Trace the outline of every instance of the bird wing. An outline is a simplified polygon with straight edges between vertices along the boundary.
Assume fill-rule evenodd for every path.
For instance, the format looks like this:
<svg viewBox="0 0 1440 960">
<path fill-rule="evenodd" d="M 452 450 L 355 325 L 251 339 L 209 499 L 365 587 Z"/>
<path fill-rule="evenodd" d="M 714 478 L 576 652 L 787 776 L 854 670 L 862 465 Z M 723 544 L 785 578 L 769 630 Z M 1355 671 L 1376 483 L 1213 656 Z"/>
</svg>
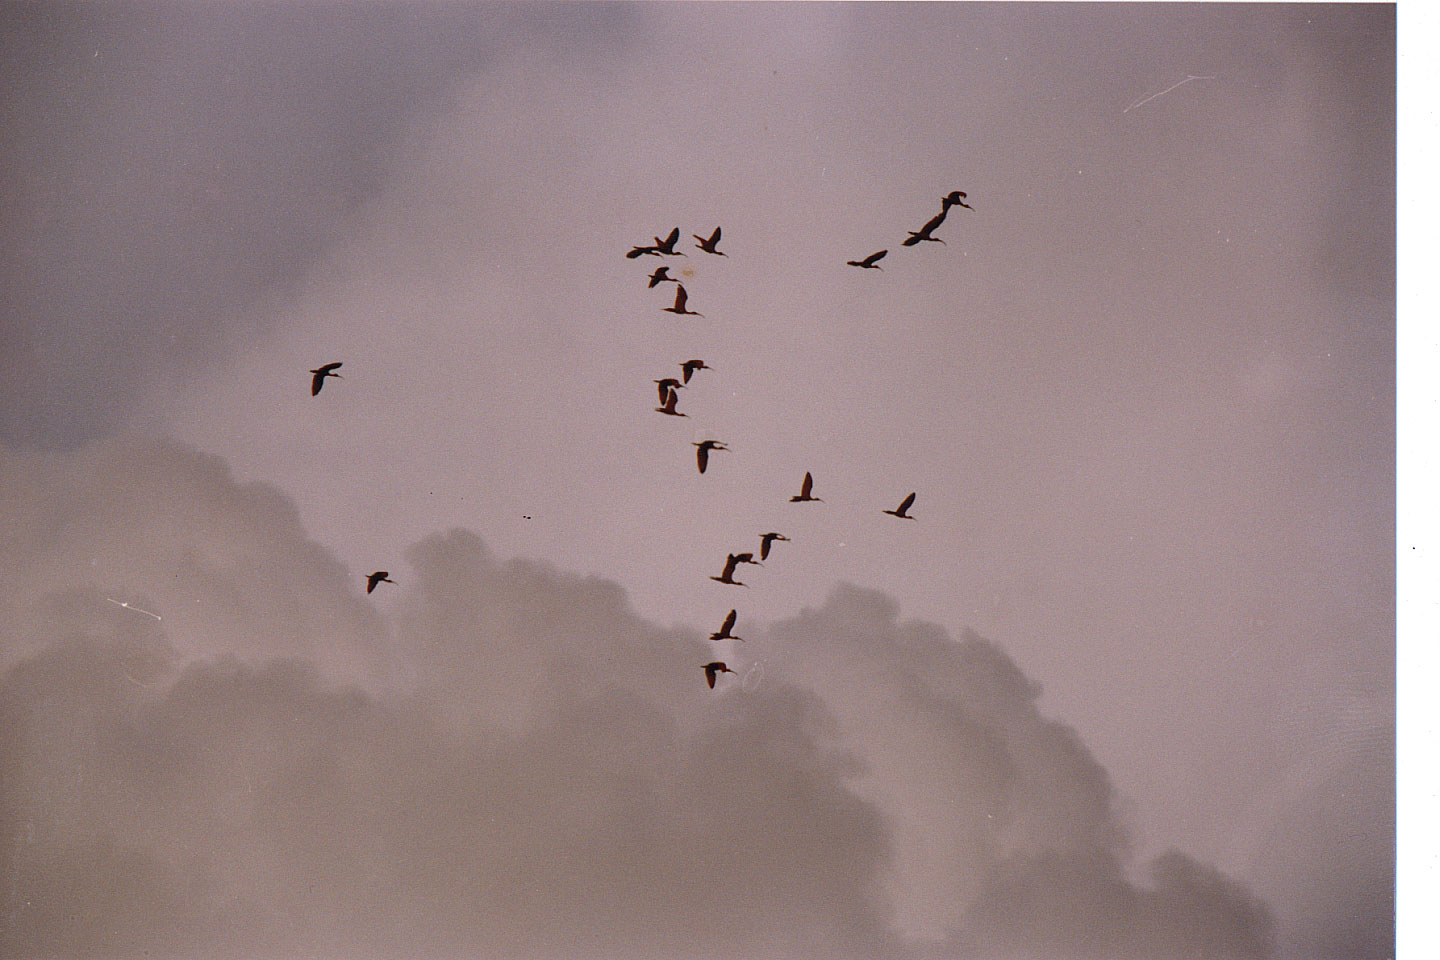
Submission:
<svg viewBox="0 0 1440 960">
<path fill-rule="evenodd" d="M 801 498 L 809 497 L 810 495 L 813 484 L 811 473 L 807 472 L 802 482 L 801 493 Z"/>
<path fill-rule="evenodd" d="M 865 258 L 862 262 L 862 266 L 872 266 L 881 259 L 888 253 L 888 248 L 879 251 Z"/>
<path fill-rule="evenodd" d="M 716 669 L 714 665 L 710 664 L 706 664 L 704 668 L 708 685 L 712 689 L 714 688 L 716 677 Z"/>
<path fill-rule="evenodd" d="M 897 510 L 897 514 L 903 515 L 913 503 L 916 497 L 916 492 L 911 492 L 901 503 Z"/>
<path fill-rule="evenodd" d="M 701 474 L 705 473 L 708 463 L 708 448 L 704 444 L 698 445 L 697 456 L 698 467 Z"/>
<path fill-rule="evenodd" d="M 727 560 L 722 577 L 723 580 L 727 580 L 732 579 L 735 569 L 737 561 L 734 555 L 730 555 Z"/>
<path fill-rule="evenodd" d="M 313 374 L 312 381 L 312 396 L 318 395 L 323 386 L 324 381 L 326 378 L 324 373 L 318 371 Z"/>
<path fill-rule="evenodd" d="M 728 634 L 735 624 L 737 617 L 737 609 L 731 609 L 723 624 L 720 632 L 724 634 Z"/>
<path fill-rule="evenodd" d="M 930 219 L 921 229 L 921 235 L 927 236 L 945 220 L 947 215 L 947 210 L 943 210 Z"/>
<path fill-rule="evenodd" d="M 771 546 L 773 539 L 772 535 L 766 534 L 762 536 L 761 558 L 763 560 L 768 558 L 768 552 Z"/>
<path fill-rule="evenodd" d="M 672 247 L 678 240 L 679 230 L 678 226 L 671 231 L 664 242 L 665 247 Z"/>
<path fill-rule="evenodd" d="M 683 285 L 678 285 L 675 302 L 673 310 L 676 312 L 684 312 L 688 298 L 688 294 Z"/>
<path fill-rule="evenodd" d="M 688 382 L 696 368 L 695 365 L 695 361 L 688 361 L 681 364 L 683 373 L 684 382 L 688 384 Z"/>
</svg>

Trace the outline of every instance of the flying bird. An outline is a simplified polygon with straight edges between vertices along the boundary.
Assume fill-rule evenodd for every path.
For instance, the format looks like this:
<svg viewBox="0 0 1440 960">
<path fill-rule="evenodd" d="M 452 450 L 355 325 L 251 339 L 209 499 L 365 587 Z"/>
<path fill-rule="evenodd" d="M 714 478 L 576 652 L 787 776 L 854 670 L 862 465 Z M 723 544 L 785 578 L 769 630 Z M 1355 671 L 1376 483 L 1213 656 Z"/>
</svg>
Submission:
<svg viewBox="0 0 1440 960">
<path fill-rule="evenodd" d="M 718 251 L 717 246 L 721 238 L 721 228 L 717 226 L 711 236 L 707 239 L 703 238 L 698 235 L 691 235 L 698 241 L 697 247 L 708 253 L 723 256 L 727 256 L 724 252 Z"/>
<path fill-rule="evenodd" d="M 884 510 L 881 512 L 903 519 L 908 519 L 915 520 L 916 518 L 907 514 L 907 511 L 915 501 L 916 496 L 916 492 L 911 492 L 899 505 L 897 509 L 893 510 Z"/>
<path fill-rule="evenodd" d="M 807 472 L 804 477 L 799 495 L 790 498 L 790 502 L 805 502 L 809 501 L 822 502 L 820 498 L 814 497 L 810 494 L 813 486 L 813 480 L 810 472 Z"/>
<path fill-rule="evenodd" d="M 942 206 L 942 212 L 947 211 L 950 206 L 957 205 L 973 211 L 974 208 L 963 202 L 967 195 L 964 191 L 955 190 L 951 192 L 946 196 L 941 198 Z"/>
<path fill-rule="evenodd" d="M 700 474 L 704 474 L 706 470 L 708 463 L 709 454 L 711 450 L 728 450 L 728 448 L 724 443 L 707 439 L 706 441 L 692 443 L 698 448 L 697 453 L 697 462 Z"/>
<path fill-rule="evenodd" d="M 692 359 L 681 364 L 683 373 L 683 383 L 687 384 L 693 373 L 700 369 L 713 369 L 705 364 L 704 360 Z"/>
<path fill-rule="evenodd" d="M 674 416 L 685 417 L 687 414 L 677 412 L 675 408 L 678 396 L 678 392 L 674 389 L 671 389 L 666 393 L 666 397 L 661 407 L 653 408 L 658 412 Z"/>
<path fill-rule="evenodd" d="M 670 392 L 683 386 L 680 381 L 674 378 L 666 378 L 653 380 L 658 386 L 659 401 L 662 405 L 666 403 Z"/>
<path fill-rule="evenodd" d="M 653 288 L 662 282 L 674 282 L 679 283 L 678 279 L 668 276 L 668 266 L 663 265 L 659 267 L 650 275 L 649 280 L 648 288 Z"/>
<path fill-rule="evenodd" d="M 872 254 L 860 261 L 852 260 L 847 261 L 847 265 L 858 267 L 865 269 L 875 269 L 883 271 L 877 264 L 879 260 L 885 257 L 888 252 L 888 248 Z"/>
<path fill-rule="evenodd" d="M 912 246 L 924 241 L 938 242 L 944 244 L 944 241 L 931 235 L 933 231 L 941 225 L 946 217 L 946 210 L 942 210 L 939 214 L 932 218 L 918 231 L 909 232 L 908 238 L 902 242 L 904 246 Z"/>
<path fill-rule="evenodd" d="M 716 661 L 705 664 L 703 668 L 705 672 L 707 682 L 710 688 L 713 689 L 716 681 L 716 677 L 718 673 L 739 673 L 730 668 L 723 662 Z"/>
<path fill-rule="evenodd" d="M 677 282 L 677 287 L 675 303 L 672 307 L 661 308 L 665 311 L 674 313 L 678 315 L 685 315 L 704 316 L 697 312 L 688 310 L 686 306 L 688 299 L 688 295 L 683 285 Z"/>
<path fill-rule="evenodd" d="M 340 374 L 333 372 L 338 368 L 342 366 L 343 362 L 333 362 L 309 371 L 312 375 L 312 396 L 318 395 L 322 388 L 326 377 L 342 378 Z"/>
<path fill-rule="evenodd" d="M 745 643 L 745 638 L 734 635 L 731 631 L 735 624 L 737 619 L 737 611 L 733 608 L 729 613 L 719 631 L 711 634 L 709 639 L 716 641 L 728 639 L 734 639 Z"/>
<path fill-rule="evenodd" d="M 367 594 L 372 593 L 378 584 L 382 582 L 396 583 L 388 578 L 388 571 L 380 570 L 369 574 L 367 578 Z"/>
<path fill-rule="evenodd" d="M 775 532 L 770 532 L 761 535 L 762 539 L 761 552 L 761 560 L 767 559 L 773 541 L 789 541 L 789 538 Z"/>
<path fill-rule="evenodd" d="M 733 578 L 735 568 L 738 562 L 736 555 L 730 555 L 727 559 L 727 563 L 721 576 L 711 576 L 710 579 L 726 584 L 732 585 L 747 586 L 741 582 L 737 581 Z"/>
<path fill-rule="evenodd" d="M 654 238 L 656 243 L 655 251 L 659 254 L 685 256 L 684 252 L 679 252 L 674 249 L 676 243 L 679 237 L 679 228 L 675 226 L 665 240 L 662 241 L 658 236 Z"/>
</svg>

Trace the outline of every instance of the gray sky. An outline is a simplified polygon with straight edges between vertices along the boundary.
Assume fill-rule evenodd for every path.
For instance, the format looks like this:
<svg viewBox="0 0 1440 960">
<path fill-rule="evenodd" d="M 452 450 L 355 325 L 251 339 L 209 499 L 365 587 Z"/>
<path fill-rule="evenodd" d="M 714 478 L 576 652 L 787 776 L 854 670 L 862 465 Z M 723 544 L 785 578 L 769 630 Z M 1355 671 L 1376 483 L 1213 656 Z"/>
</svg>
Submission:
<svg viewBox="0 0 1440 960">
<path fill-rule="evenodd" d="M 688 953 L 1114 955 L 1193 951 L 1204 929 L 1226 955 L 1386 957 L 1393 950 L 1394 8 L 1373 5 L 583 5 L 510 7 L 8 7 L 3 11 L 6 250 L 0 388 L 5 485 L 19 490 L 0 609 L 15 624 L 1 708 L 88 703 L 73 715 L 126 717 L 128 742 L 95 743 L 93 729 L 12 744 L 6 838 L 28 837 L 3 895 L 22 947 L 220 950 L 238 923 L 264 931 L 244 955 L 294 946 L 303 926 L 323 953 L 387 955 L 422 927 L 429 949 L 540 953 L 581 951 L 587 928 L 650 957 Z M 117 878 L 153 879 L 155 913 L 79 931 L 62 911 L 32 912 L 42 874 L 63 902 L 94 901 L 77 865 L 101 859 Z M 626 250 L 676 226 L 689 257 L 670 260 L 705 319 L 674 317 Z M 111 777 L 45 830 L 27 811 L 96 763 Z M 165 825 L 213 836 L 212 816 L 233 832 L 202 844 L 216 886 L 181 895 L 195 874 Z M 732 589 L 706 579 L 768 529 L 791 537 Z M 709 362 L 678 398 L 686 420 L 658 416 L 653 383 L 692 356 Z M 954 188 L 970 195 L 936 232 L 947 243 L 900 247 Z M 575 762 L 614 800 L 583 815 L 566 807 Z M 498 843 L 537 871 L 517 887 L 473 852 Z M 749 919 L 705 948 L 689 930 L 717 906 Z M 697 666 L 717 650 L 744 674 L 707 692 Z M 513 789 L 454 786 L 443 771 L 494 768 Z M 458 826 L 532 806 L 531 833 Z M 335 359 L 346 376 L 310 398 L 307 369 Z M 235 800 L 220 772 L 238 768 L 266 801 Z M 704 641 L 734 606 L 745 645 Z M 383 567 L 399 582 L 366 599 L 361 575 Z M 700 477 L 691 441 L 728 441 Z M 329 744 L 336 770 L 307 781 L 306 763 Z M 789 504 L 807 469 L 823 504 Z M 274 893 L 316 885 L 290 918 Z M 914 524 L 882 515 L 915 489 Z M 726 259 L 693 249 L 718 224 Z M 671 848 L 710 866 L 672 876 Z M 843 264 L 886 247 L 883 273 Z M 316 837 L 303 862 L 286 853 L 291 835 Z M 253 739 L 206 707 L 228 705 Z"/>
</svg>

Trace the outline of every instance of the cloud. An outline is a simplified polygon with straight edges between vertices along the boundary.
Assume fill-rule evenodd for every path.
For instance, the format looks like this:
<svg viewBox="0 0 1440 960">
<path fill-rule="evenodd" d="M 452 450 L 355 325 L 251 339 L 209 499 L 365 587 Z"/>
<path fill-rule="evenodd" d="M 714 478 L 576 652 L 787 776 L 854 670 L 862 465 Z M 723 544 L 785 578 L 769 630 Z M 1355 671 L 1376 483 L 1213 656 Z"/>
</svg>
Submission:
<svg viewBox="0 0 1440 960">
<path fill-rule="evenodd" d="M 894 600 L 849 586 L 749 642 L 731 660 L 743 673 L 707 690 L 699 668 L 717 649 L 696 630 L 665 630 L 636 616 L 618 585 L 525 560 L 497 561 L 473 533 L 457 530 L 419 542 L 394 594 L 371 598 L 309 539 L 283 495 L 260 484 L 236 484 L 220 461 L 176 445 L 118 437 L 69 456 L 6 455 L 3 474 L 21 496 L 3 548 L 7 569 L 30 572 L 5 581 L 0 601 L 11 625 L 0 677 L 0 839 L 6 850 L 1 941 L 8 955 L 239 957 L 243 955 L 653 957 L 1266 956 L 1269 913 L 1230 879 L 1175 853 L 1154 862 L 1148 886 L 1128 880 L 1123 830 L 1106 777 L 1071 730 L 1038 714 L 1035 687 L 996 646 L 970 633 L 954 642 L 936 625 L 897 621 Z M 160 621 L 106 601 L 131 596 Z"/>
<path fill-rule="evenodd" d="M 264 306 L 318 263 L 347 216 L 378 193 L 387 175 L 404 162 L 404 133 L 461 79 L 491 60 L 546 40 L 606 49 L 629 14 L 611 7 L 537 12 L 501 7 L 412 8 L 396 6 L 353 9 L 307 4 L 284 7 L 154 5 L 9 7 L 0 12 L 6 43 L 0 78 L 10 95 L 0 106 L 6 164 L 0 175 L 0 248 L 7 266 L 0 311 L 8 348 L 0 352 L 0 442 L 61 449 L 108 434 L 125 422 L 133 406 L 151 390 L 195 375 L 185 369 L 224 359 L 248 340 L 270 334 L 277 311 Z"/>
</svg>

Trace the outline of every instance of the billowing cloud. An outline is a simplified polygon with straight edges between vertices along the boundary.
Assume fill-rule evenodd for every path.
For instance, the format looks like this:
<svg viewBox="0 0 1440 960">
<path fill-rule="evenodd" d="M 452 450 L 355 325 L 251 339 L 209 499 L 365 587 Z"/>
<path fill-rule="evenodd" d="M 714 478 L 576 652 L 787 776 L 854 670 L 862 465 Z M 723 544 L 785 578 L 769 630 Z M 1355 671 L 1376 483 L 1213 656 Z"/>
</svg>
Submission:
<svg viewBox="0 0 1440 960">
<path fill-rule="evenodd" d="M 68 456 L 7 455 L 2 476 L 19 497 L 0 550 L 8 570 L 0 601 L 9 628 L 0 678 L 0 840 L 5 848 L 0 945 L 7 955 L 246 957 L 274 955 L 572 957 L 1260 957 L 1270 952 L 1269 911 L 1232 880 L 1180 854 L 1163 855 L 1136 879 L 1108 778 L 1072 731 L 1038 713 L 1035 688 L 997 646 L 969 632 L 956 641 L 935 625 L 898 620 L 893 600 L 849 586 L 725 654 L 741 673 L 707 690 L 699 667 L 718 650 L 695 629 L 664 629 L 635 615 L 619 585 L 523 560 L 500 561 L 469 531 L 433 535 L 410 550 L 406 582 L 373 597 L 306 535 L 289 503 L 271 487 L 237 484 L 218 460 L 172 444 L 117 438 Z"/>
</svg>

